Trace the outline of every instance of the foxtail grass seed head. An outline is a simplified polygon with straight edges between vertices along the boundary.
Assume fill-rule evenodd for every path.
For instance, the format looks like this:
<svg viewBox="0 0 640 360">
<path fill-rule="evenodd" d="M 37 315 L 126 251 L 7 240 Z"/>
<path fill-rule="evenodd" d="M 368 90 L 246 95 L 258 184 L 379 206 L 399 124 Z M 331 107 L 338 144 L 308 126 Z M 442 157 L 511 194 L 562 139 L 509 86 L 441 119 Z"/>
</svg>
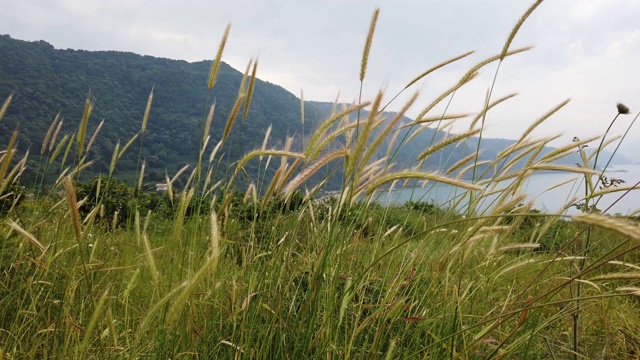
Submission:
<svg viewBox="0 0 640 360">
<path fill-rule="evenodd" d="M 208 90 L 211 91 L 215 83 L 220 67 L 222 55 L 226 44 L 231 26 L 231 24 L 227 24 L 218 49 L 215 60 L 213 62 L 210 71 L 208 82 Z"/>
<path fill-rule="evenodd" d="M 1 108 L 0 106 L 0 120 L 3 118 L 12 100 L 14 93 L 13 95 L 13 91 L 5 100 L 2 106 Z"/>
<path fill-rule="evenodd" d="M 630 110 L 628 107 L 621 103 L 617 103 L 617 109 L 618 113 L 624 115 L 629 114 Z"/>
<path fill-rule="evenodd" d="M 380 9 L 376 8 L 372 17 L 369 30 L 366 38 L 365 45 L 361 62 L 360 74 L 359 78 L 361 82 L 364 80 L 366 73 L 367 65 L 370 51 L 377 21 L 379 15 Z"/>
</svg>

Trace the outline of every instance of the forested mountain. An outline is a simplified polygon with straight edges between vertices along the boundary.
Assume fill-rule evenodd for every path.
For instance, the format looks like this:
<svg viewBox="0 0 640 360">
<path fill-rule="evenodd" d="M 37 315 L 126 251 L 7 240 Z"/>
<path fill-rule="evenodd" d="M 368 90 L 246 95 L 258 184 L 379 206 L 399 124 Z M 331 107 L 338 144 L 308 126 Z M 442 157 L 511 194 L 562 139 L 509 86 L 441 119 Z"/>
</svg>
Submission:
<svg viewBox="0 0 640 360">
<path fill-rule="evenodd" d="M 5 117 L 0 124 L 0 141 L 6 145 L 14 129 L 19 128 L 19 151 L 30 149 L 32 154 L 38 154 L 49 125 L 58 112 L 64 119 L 62 133 L 70 133 L 76 129 L 82 117 L 85 99 L 89 96 L 95 100 L 95 108 L 89 122 L 88 135 L 104 119 L 105 123 L 92 149 L 95 173 L 107 171 L 116 142 L 125 143 L 139 131 L 149 92 L 154 88 L 154 98 L 146 133 L 134 143 L 126 155 L 118 163 L 116 175 L 135 171 L 142 140 L 141 158 L 146 159 L 149 180 L 159 180 L 167 170 L 170 175 L 185 164 L 196 161 L 208 104 L 215 102 L 216 108 L 212 128 L 210 145 L 217 143 L 238 91 L 243 74 L 223 62 L 215 88 L 209 93 L 206 87 L 211 61 L 203 61 L 194 63 L 113 51 L 60 50 L 43 41 L 31 42 L 16 40 L 7 35 L 0 35 L 0 101 L 13 92 L 14 98 Z M 296 96 L 274 84 L 257 80 L 246 122 L 237 121 L 232 134 L 223 151 L 231 161 L 250 150 L 261 146 L 267 127 L 272 126 L 269 147 L 276 147 L 282 144 L 287 135 L 297 135 L 299 145 L 303 129 L 300 120 L 300 102 Z M 394 160 L 401 167 L 413 166 L 416 155 L 423 151 L 425 145 L 441 140 L 445 133 L 426 128 L 421 134 L 400 148 Z M 440 168 L 449 166 L 476 149 L 476 139 L 463 146 L 450 146 L 429 159 L 424 165 L 430 168 Z M 330 111 L 332 104 L 313 102 L 305 102 L 305 133 L 309 133 Z M 485 139 L 482 144 L 482 158 L 490 158 L 514 141 L 498 139 Z M 248 174 L 256 170 L 249 163 Z"/>
</svg>

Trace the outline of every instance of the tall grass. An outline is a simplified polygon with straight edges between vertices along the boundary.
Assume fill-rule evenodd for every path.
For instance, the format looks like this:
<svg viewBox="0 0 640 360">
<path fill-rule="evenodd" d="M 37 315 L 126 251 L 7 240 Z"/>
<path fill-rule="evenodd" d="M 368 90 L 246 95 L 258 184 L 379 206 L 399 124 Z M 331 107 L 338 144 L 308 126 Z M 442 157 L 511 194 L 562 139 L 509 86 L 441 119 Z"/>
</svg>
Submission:
<svg viewBox="0 0 640 360">
<path fill-rule="evenodd" d="M 512 39 L 541 1 L 536 2 L 520 19 L 499 54 L 476 62 L 457 83 L 425 105 L 414 122 L 402 124 L 402 116 L 416 104 L 417 94 L 409 99 L 394 118 L 383 112 L 398 96 L 379 93 L 374 99 L 335 110 L 319 123 L 298 152 L 291 137 L 279 148 L 268 148 L 269 130 L 261 148 L 249 152 L 226 170 L 219 149 L 231 139 L 236 118 L 247 119 L 258 62 L 250 62 L 218 144 L 208 147 L 214 104 L 207 104 L 197 164 L 166 176 L 168 201 L 175 211 L 170 215 L 142 209 L 141 201 L 133 202 L 132 228 L 117 225 L 117 215 L 104 213 L 109 198 L 100 179 L 96 184 L 97 202 L 88 210 L 89 198 L 77 197 L 77 177 L 90 163 L 88 153 L 98 129 L 85 148 L 86 123 L 94 104 L 89 98 L 78 131 L 59 137 L 61 118 L 53 120 L 41 149 L 51 165 L 63 153 L 75 161 L 63 169 L 53 190 L 12 206 L 5 215 L 0 296 L 0 358 L 390 358 L 632 358 L 640 355 L 640 255 L 640 232 L 636 221 L 592 211 L 591 205 L 604 193 L 619 192 L 623 195 L 636 188 L 613 185 L 596 166 L 607 138 L 577 140 L 541 156 L 542 148 L 557 137 L 531 139 L 530 132 L 567 104 L 566 100 L 534 121 L 516 142 L 483 164 L 494 171 L 463 180 L 483 163 L 477 151 L 438 173 L 422 170 L 422 162 L 444 148 L 458 145 L 481 133 L 492 109 L 513 96 L 493 100 L 491 90 L 476 114 L 432 113 L 435 106 L 475 79 L 479 71 L 492 62 L 501 62 L 529 48 L 510 50 Z M 536 212 L 522 188 L 525 181 L 538 171 L 568 171 L 585 180 L 587 192 L 554 215 Z M 412 186 L 415 182 L 448 184 L 462 189 L 449 208 L 421 202 L 398 206 L 381 206 L 377 201 L 383 193 Z M 399 149 L 428 126 L 444 129 L 447 121 L 470 117 L 469 131 L 426 144 L 412 168 L 399 168 L 393 163 Z M 18 195 L 9 191 L 24 169 L 26 156 L 17 161 L 16 131 L 0 157 L 0 181 L 5 199 Z M 337 197 L 318 199 L 336 163 L 344 164 L 342 185 Z M 154 92 L 150 94 L 140 132 L 114 151 L 109 175 L 134 141 L 145 133 Z M 261 172 L 242 194 L 237 192 L 236 179 L 244 175 L 247 164 L 258 162 Z M 209 73 L 208 91 L 214 87 L 229 30 L 228 25 Z M 367 37 L 359 79 L 363 82 L 379 10 L 375 11 Z M 471 55 L 467 53 L 434 66 L 411 81 L 400 93 L 440 68 Z M 583 156 L 583 166 L 563 166 L 553 162 L 579 150 Z M 585 213 L 568 217 L 565 210 L 582 203 Z M 600 140 L 596 153 L 587 155 L 583 145 Z M 172 186 L 182 174 L 189 177 L 183 189 Z M 142 188 L 145 162 L 142 158 L 137 190 Z M 11 101 L 11 94 L 0 110 L 0 120 Z M 304 108 L 301 104 L 301 123 L 304 127 Z M 606 181 L 607 189 L 596 187 Z"/>
</svg>

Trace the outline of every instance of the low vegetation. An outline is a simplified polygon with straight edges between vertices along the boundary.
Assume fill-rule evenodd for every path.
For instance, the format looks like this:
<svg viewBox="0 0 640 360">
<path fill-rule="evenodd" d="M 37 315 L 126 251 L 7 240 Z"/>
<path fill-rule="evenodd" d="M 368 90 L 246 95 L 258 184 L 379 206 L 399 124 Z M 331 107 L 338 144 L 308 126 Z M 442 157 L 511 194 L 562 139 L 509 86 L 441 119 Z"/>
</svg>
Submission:
<svg viewBox="0 0 640 360">
<path fill-rule="evenodd" d="M 470 82 L 489 64 L 499 64 L 528 49 L 512 49 L 511 43 L 525 19 L 541 4 L 538 0 L 517 23 L 500 53 L 477 63 L 446 92 L 425 107 L 411 124 L 400 121 L 417 98 L 413 95 L 394 118 L 384 116 L 386 97 L 381 93 L 369 102 L 334 108 L 330 116 L 319 123 L 299 150 L 291 138 L 279 147 L 269 147 L 270 130 L 266 131 L 262 145 L 226 167 L 225 143 L 235 141 L 229 130 L 249 112 L 258 62 L 250 61 L 223 127 L 211 127 L 215 106 L 208 102 L 195 165 L 164 176 L 168 191 L 159 193 L 147 179 L 145 156 L 130 144 L 144 137 L 154 99 L 150 94 L 138 133 L 129 141 L 115 144 L 107 174 L 85 181 L 80 176 L 94 165 L 90 150 L 100 128 L 90 135 L 86 127 L 94 103 L 89 99 L 76 135 L 57 138 L 57 118 L 52 124 L 41 147 L 65 159 L 55 182 L 25 189 L 19 184 L 30 154 L 17 151 L 18 131 L 14 132 L 0 158 L 0 208 L 5 236 L 0 247 L 0 359 L 44 358 L 383 358 L 486 359 L 635 358 L 640 356 L 640 228 L 635 217 L 612 216 L 596 205 L 605 193 L 625 195 L 639 184 L 625 184 L 603 177 L 610 158 L 600 157 L 605 146 L 619 144 L 624 138 L 607 136 L 573 141 L 553 151 L 541 152 L 553 138 L 533 139 L 528 135 L 569 101 L 535 118 L 530 128 L 492 160 L 480 160 L 477 151 L 438 173 L 423 171 L 422 162 L 440 149 L 480 136 L 475 145 L 480 148 L 482 129 L 491 109 L 506 99 L 487 98 L 484 107 L 471 117 L 470 131 L 433 142 L 424 148 L 413 169 L 397 169 L 392 165 L 397 149 L 428 126 L 444 129 L 464 115 L 432 113 L 433 108 Z M 569 201 L 561 212 L 550 214 L 535 210 L 521 188 L 525 180 L 537 171 L 565 171 L 580 175 L 585 196 Z M 441 182 L 460 188 L 465 194 L 444 206 L 421 201 L 388 207 L 376 200 L 386 192 L 424 182 Z M 137 173 L 128 185 L 116 179 L 114 171 L 125 153 L 137 152 Z M 365 81 L 369 49 L 375 44 L 376 9 L 365 44 L 359 81 Z M 228 33 L 227 29 L 210 71 L 206 90 L 214 90 Z M 407 89 L 433 72 L 472 54 L 468 53 L 434 66 L 407 84 Z M 338 174 L 341 189 L 331 197 L 325 194 L 327 180 Z M 572 167 L 554 161 L 578 153 L 583 162 Z M 619 103 L 610 125 L 630 111 Z M 51 172 L 50 161 L 42 161 L 35 173 Z M 12 103 L 11 94 L 0 108 L 0 121 Z M 569 207 L 582 210 L 578 215 L 565 215 Z M 586 144 L 598 145 L 594 153 L 586 153 Z M 256 173 L 247 177 L 248 163 Z M 305 113 L 301 102 L 301 124 Z"/>
</svg>

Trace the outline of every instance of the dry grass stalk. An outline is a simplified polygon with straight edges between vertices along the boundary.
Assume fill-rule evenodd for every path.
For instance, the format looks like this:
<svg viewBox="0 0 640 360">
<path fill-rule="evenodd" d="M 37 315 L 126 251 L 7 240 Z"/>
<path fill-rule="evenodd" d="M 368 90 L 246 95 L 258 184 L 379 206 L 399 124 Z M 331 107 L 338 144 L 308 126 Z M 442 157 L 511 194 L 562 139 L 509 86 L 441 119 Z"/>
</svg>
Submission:
<svg viewBox="0 0 640 360">
<path fill-rule="evenodd" d="M 378 7 L 374 11 L 370 24 L 369 30 L 366 39 L 362 57 L 361 62 L 359 80 L 362 82 L 365 78 L 368 61 L 369 56 L 376 25 L 380 10 Z"/>
<path fill-rule="evenodd" d="M 5 178 L 10 165 L 14 155 L 15 155 L 16 149 L 15 149 L 18 133 L 17 129 L 13 131 L 13 132 L 5 153 L 2 157 L 0 161 L 0 183 L 4 188 L 6 183 Z"/>
<path fill-rule="evenodd" d="M 461 114 L 446 114 L 428 117 L 424 117 L 419 120 L 414 120 L 413 122 L 403 125 L 401 128 L 411 127 L 416 125 L 442 121 L 464 119 L 472 114 L 466 113 Z"/>
<path fill-rule="evenodd" d="M 510 99 L 518 95 L 517 93 L 513 93 L 508 95 L 507 95 L 496 100 L 491 103 L 487 106 L 479 113 L 474 118 L 471 123 L 469 127 L 469 129 L 473 129 L 476 125 L 480 119 L 484 118 L 488 111 L 490 110 L 494 107 L 505 101 Z"/>
<path fill-rule="evenodd" d="M 232 109 L 225 125 L 223 133 L 221 140 L 224 143 L 229 135 L 237 117 L 239 110 L 246 95 L 241 93 L 237 98 Z"/>
<path fill-rule="evenodd" d="M 22 227 L 12 220 L 6 220 L 7 223 L 11 229 L 16 231 L 26 238 L 27 240 L 41 252 L 41 256 L 45 254 L 46 249 L 33 235 L 24 229 Z"/>
<path fill-rule="evenodd" d="M 54 129 L 57 125 L 58 122 L 60 118 L 60 113 L 58 113 L 55 117 L 47 131 L 47 132 L 43 141 L 43 142 L 40 153 L 42 156 L 47 148 L 48 142 L 52 134 Z"/>
<path fill-rule="evenodd" d="M 523 140 L 537 127 L 561 109 L 571 101 L 571 99 L 567 99 L 552 109 L 537 120 L 525 130 L 518 141 L 519 142 Z"/>
<path fill-rule="evenodd" d="M 283 150 L 275 150 L 254 150 L 245 155 L 240 161 L 237 166 L 235 172 L 236 174 L 241 171 L 241 169 L 245 166 L 247 162 L 256 157 L 265 156 L 278 156 L 286 158 L 291 157 L 304 160 L 305 158 L 304 154 Z"/>
<path fill-rule="evenodd" d="M 140 133 L 137 133 L 131 138 L 119 152 L 118 155 L 118 159 L 120 159 L 131 145 L 133 144 L 138 137 Z"/>
<path fill-rule="evenodd" d="M 87 127 L 88 121 L 93 110 L 94 106 L 93 100 L 88 97 L 85 101 L 85 105 L 82 119 L 78 128 L 77 136 L 76 140 L 77 146 L 77 153 L 78 159 L 82 155 L 84 148 L 84 144 L 86 136 Z"/>
<path fill-rule="evenodd" d="M 63 120 L 61 119 L 57 126 L 49 145 L 49 152 L 51 152 L 55 144 L 57 138 L 59 134 L 63 124 Z"/>
<path fill-rule="evenodd" d="M 317 161 L 310 165 L 305 167 L 297 176 L 284 187 L 283 192 L 285 194 L 285 198 L 289 198 L 298 187 L 307 180 L 320 169 L 331 161 L 337 158 L 345 156 L 347 153 L 347 149 L 341 149 L 330 153 L 317 160 Z"/>
<path fill-rule="evenodd" d="M 146 105 L 142 123 L 140 133 L 144 134 L 146 130 L 148 120 L 152 103 L 153 99 L 154 91 L 153 87 L 148 97 L 148 100 Z"/>
<path fill-rule="evenodd" d="M 395 115 L 393 119 L 387 123 L 385 127 L 376 137 L 371 143 L 367 145 L 367 148 L 364 154 L 361 158 L 361 166 L 367 165 L 371 158 L 376 152 L 382 143 L 402 119 L 404 115 L 413 104 L 419 95 L 417 91 Z"/>
<path fill-rule="evenodd" d="M 410 81 L 404 88 L 405 89 L 410 87 L 417 82 L 426 76 L 448 65 L 464 58 L 474 53 L 474 51 L 470 51 L 463 54 L 453 58 L 447 60 L 439 64 L 438 64 L 422 73 Z"/>
<path fill-rule="evenodd" d="M 597 281 L 618 280 L 640 280 L 640 272 L 625 272 L 623 273 L 612 273 L 596 276 L 589 280 L 593 281 Z"/>
<path fill-rule="evenodd" d="M 209 75 L 208 84 L 208 91 L 211 91 L 214 85 L 218 75 L 220 67 L 222 55 L 224 48 L 226 44 L 231 26 L 231 24 L 227 24 L 219 46 L 217 52 L 215 59 L 212 64 Z"/>
<path fill-rule="evenodd" d="M 61 166 L 62 167 L 65 165 L 66 161 L 73 145 L 73 141 L 69 141 L 67 144 L 67 146 L 63 155 Z M 71 137 L 72 138 L 76 136 L 75 132 Z"/>
<path fill-rule="evenodd" d="M 66 194 L 71 215 L 76 238 L 79 243 L 82 242 L 82 230 L 78 208 L 75 190 L 71 176 L 66 176 L 64 183 L 64 187 Z"/>
<path fill-rule="evenodd" d="M 215 110 L 215 104 L 211 104 L 206 120 L 202 140 L 205 144 L 205 140 L 210 136 L 210 128 L 213 118 Z M 205 146 L 204 145 L 201 151 L 204 151 Z"/>
<path fill-rule="evenodd" d="M 313 133 L 309 141 L 307 148 L 305 152 L 308 158 L 312 159 L 325 148 L 317 146 L 323 137 L 326 131 L 338 121 L 342 120 L 346 116 L 352 113 L 362 109 L 371 104 L 369 102 L 365 102 L 361 104 L 348 107 L 339 112 L 333 112 L 327 119 L 323 121 Z"/>
<path fill-rule="evenodd" d="M 616 218 L 609 216 L 593 213 L 583 213 L 571 216 L 571 219 L 590 225 L 601 227 L 631 238 L 635 240 L 640 240 L 640 229 L 636 223 L 621 219 L 622 218 Z"/>
<path fill-rule="evenodd" d="M 103 119 L 95 130 L 87 145 L 86 152 L 85 150 L 85 155 L 88 154 L 94 142 L 104 123 L 104 121 Z"/>
<path fill-rule="evenodd" d="M 116 163 L 117 163 L 120 146 L 120 142 L 118 141 L 116 144 L 112 157 L 110 164 L 109 171 L 109 176 L 111 176 L 112 175 L 115 168 Z"/>
<path fill-rule="evenodd" d="M 457 170 L 466 164 L 470 161 L 476 158 L 477 155 L 478 154 L 474 152 L 464 157 L 447 169 L 445 175 L 448 175 L 455 172 Z"/>
<path fill-rule="evenodd" d="M 253 64 L 253 68 L 252 70 L 251 77 L 247 92 L 246 93 L 247 95 L 245 100 L 242 118 L 243 123 L 244 123 L 248 115 L 249 110 L 252 97 L 254 91 L 257 69 L 258 63 L 257 59 Z"/>
<path fill-rule="evenodd" d="M 418 161 L 426 158 L 430 155 L 448 146 L 463 140 L 471 137 L 480 133 L 481 129 L 476 129 L 452 137 L 448 139 L 445 139 L 439 143 L 431 146 L 417 157 Z"/>
<path fill-rule="evenodd" d="M 415 119 L 413 123 L 421 123 L 424 117 L 436 106 L 446 98 L 465 85 L 477 77 L 478 73 L 474 73 L 469 76 L 465 76 L 458 82 L 444 92 L 442 93 L 425 108 L 421 112 Z"/>
<path fill-rule="evenodd" d="M 13 92 L 9 94 L 9 95 L 5 100 L 3 103 L 2 107 L 0 107 L 0 120 L 3 118 L 13 98 L 14 94 Z"/>
<path fill-rule="evenodd" d="M 511 44 L 517 33 L 522 26 L 526 20 L 533 12 L 542 2 L 544 0 L 538 0 L 532 5 L 531 5 L 518 21 L 512 30 L 507 39 L 503 47 L 502 52 L 500 56 L 500 61 L 503 61 L 506 56 L 508 56 L 508 51 Z"/>
<path fill-rule="evenodd" d="M 427 173 L 409 170 L 407 170 L 385 175 L 375 180 L 367 190 L 367 195 L 371 194 L 381 186 L 385 184 L 396 180 L 407 179 L 427 180 L 439 182 L 469 190 L 478 191 L 482 190 L 479 186 L 453 179 L 434 173 Z"/>
</svg>

